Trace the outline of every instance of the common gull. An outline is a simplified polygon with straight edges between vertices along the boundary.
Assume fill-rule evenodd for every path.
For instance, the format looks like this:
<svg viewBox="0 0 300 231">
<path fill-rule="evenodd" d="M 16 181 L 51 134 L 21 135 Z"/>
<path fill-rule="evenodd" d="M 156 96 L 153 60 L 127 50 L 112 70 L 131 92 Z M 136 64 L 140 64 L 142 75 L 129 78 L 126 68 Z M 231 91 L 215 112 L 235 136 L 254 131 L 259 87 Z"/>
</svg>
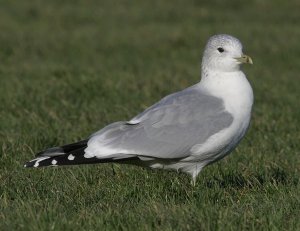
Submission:
<svg viewBox="0 0 300 231">
<path fill-rule="evenodd" d="M 26 163 L 24 167 L 36 167 L 101 163 L 114 162 L 164 169 L 171 169 L 191 174 L 193 184 L 195 184 L 197 175 L 206 166 L 224 157 L 234 149 L 244 136 L 249 126 L 253 101 L 253 91 L 245 75 L 240 68 L 240 64 L 247 63 L 252 64 L 252 58 L 242 53 L 242 44 L 238 39 L 229 35 L 221 34 L 212 36 L 208 41 L 204 51 L 201 68 L 201 81 L 193 86 L 167 96 L 130 120 L 112 123 L 93 134 L 87 139 L 74 143 L 47 149 L 37 154 L 36 158 Z"/>
</svg>

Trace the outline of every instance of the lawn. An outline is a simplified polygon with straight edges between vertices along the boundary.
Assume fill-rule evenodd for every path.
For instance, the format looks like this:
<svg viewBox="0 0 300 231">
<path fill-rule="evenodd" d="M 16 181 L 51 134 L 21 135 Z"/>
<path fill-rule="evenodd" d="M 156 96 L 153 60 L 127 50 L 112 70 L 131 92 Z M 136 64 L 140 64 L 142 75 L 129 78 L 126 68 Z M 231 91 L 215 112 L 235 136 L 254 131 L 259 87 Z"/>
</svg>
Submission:
<svg viewBox="0 0 300 231">
<path fill-rule="evenodd" d="M 0 16 L 0 146 L 0 230 L 214 230 L 300 230 L 300 74 L 300 26 L 299 1 L 220 1 L 173 1 L 169 0 L 141 1 L 98 1 L 94 0 L 58 1 L 14 1 L 1 1 Z M 200 62 L 204 46 L 208 38 L 215 33 L 227 33 L 238 37 L 244 45 L 244 51 L 253 58 L 254 65 L 243 67 L 254 89 L 255 101 L 251 126 L 246 137 L 232 154 L 219 162 L 204 169 L 198 177 L 196 186 L 192 187 L 189 176 L 172 172 L 148 169 L 132 166 L 112 164 L 35 169 L 24 169 L 23 164 L 42 149 L 83 139 L 110 122 L 129 119 L 167 94 L 194 84 L 200 79 Z"/>
</svg>

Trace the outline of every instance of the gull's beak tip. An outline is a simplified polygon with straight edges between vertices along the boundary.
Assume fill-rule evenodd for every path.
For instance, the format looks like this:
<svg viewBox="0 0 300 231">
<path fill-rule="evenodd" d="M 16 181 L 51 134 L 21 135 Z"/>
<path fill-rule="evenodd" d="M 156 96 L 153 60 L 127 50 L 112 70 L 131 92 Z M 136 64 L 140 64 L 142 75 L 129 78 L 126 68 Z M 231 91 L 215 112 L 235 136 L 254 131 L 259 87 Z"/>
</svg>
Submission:
<svg viewBox="0 0 300 231">
<path fill-rule="evenodd" d="M 234 58 L 241 63 L 249 64 L 253 64 L 253 61 L 251 57 L 247 55 L 244 54 L 240 57 Z"/>
<path fill-rule="evenodd" d="M 248 56 L 248 63 L 252 65 L 253 65 L 253 61 L 252 58 Z"/>
</svg>

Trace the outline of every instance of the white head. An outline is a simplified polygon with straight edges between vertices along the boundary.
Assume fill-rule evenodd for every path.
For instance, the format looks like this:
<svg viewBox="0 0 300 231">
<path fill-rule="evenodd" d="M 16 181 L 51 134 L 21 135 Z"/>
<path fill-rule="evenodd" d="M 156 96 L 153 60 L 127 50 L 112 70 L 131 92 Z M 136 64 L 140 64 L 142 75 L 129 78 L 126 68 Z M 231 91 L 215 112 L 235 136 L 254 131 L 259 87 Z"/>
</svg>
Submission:
<svg viewBox="0 0 300 231">
<path fill-rule="evenodd" d="M 244 63 L 248 63 L 252 64 L 252 59 L 248 56 L 243 54 L 242 49 L 242 45 L 240 41 L 236 38 L 232 36 L 224 34 L 215 35 L 210 38 L 207 43 L 204 53 L 202 61 L 202 71 L 206 72 L 210 70 L 214 71 L 229 72 L 236 71 L 240 69 L 240 64 Z"/>
</svg>

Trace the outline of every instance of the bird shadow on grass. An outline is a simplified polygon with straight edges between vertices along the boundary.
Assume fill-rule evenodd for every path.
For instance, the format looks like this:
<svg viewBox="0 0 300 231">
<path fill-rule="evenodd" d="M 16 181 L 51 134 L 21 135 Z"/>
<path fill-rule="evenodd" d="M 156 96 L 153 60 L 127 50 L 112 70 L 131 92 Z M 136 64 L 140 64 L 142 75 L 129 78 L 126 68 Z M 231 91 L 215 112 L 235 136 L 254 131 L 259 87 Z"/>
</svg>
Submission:
<svg viewBox="0 0 300 231">
<path fill-rule="evenodd" d="M 248 174 L 236 172 L 231 172 L 226 174 L 222 174 L 220 177 L 213 177 L 213 179 L 207 180 L 204 184 L 205 186 L 210 188 L 214 187 L 227 188 L 234 188 L 238 189 L 243 188 L 257 188 L 262 187 L 266 185 L 292 185 L 296 186 L 299 182 L 299 178 L 291 174 L 285 170 L 278 167 L 273 167 L 269 169 L 264 169 L 263 171 L 253 174 Z"/>
</svg>

